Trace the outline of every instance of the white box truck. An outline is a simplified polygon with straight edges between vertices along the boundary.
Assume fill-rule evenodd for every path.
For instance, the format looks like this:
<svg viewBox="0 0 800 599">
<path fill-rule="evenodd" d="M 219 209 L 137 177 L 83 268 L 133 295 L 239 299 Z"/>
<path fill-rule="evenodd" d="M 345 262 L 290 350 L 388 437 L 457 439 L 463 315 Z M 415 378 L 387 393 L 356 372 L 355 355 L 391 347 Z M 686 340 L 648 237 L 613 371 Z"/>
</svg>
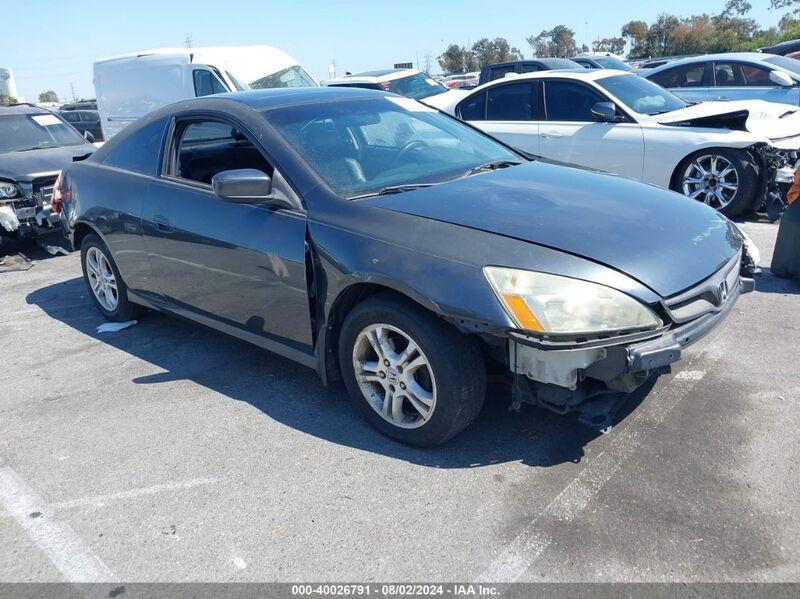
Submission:
<svg viewBox="0 0 800 599">
<path fill-rule="evenodd" d="M 293 57 L 278 49 L 263 45 L 195 48 L 171 48 L 148 50 L 94 61 L 94 85 L 104 138 L 109 139 L 133 121 L 159 107 L 181 100 L 223 92 L 286 87 L 315 87 L 320 85 Z"/>
</svg>

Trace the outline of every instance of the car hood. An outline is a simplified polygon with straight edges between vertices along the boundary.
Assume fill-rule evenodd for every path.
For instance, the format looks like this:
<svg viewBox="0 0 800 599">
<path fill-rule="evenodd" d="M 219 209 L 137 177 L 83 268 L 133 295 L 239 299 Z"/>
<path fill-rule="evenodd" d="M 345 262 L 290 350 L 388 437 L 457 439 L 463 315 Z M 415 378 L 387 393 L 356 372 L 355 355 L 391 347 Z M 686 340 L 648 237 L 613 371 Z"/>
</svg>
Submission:
<svg viewBox="0 0 800 599">
<path fill-rule="evenodd" d="M 73 158 L 83 156 L 97 149 L 91 143 L 77 145 L 18 152 L 8 152 L 0 154 L 0 177 L 21 181 L 28 181 L 42 174 L 57 172 L 73 162 Z"/>
<path fill-rule="evenodd" d="M 708 277 L 731 259 L 741 249 L 742 239 L 729 220 L 705 205 L 672 192 L 624 178 L 538 162 L 534 162 L 403 193 L 363 200 L 374 206 L 502 235 L 566 252 L 605 265 L 632 277 L 665 298 L 682 291 Z"/>
<path fill-rule="evenodd" d="M 465 90 L 456 88 L 431 96 L 421 99 L 420 102 L 447 113 L 450 114 L 455 114 L 455 106 L 464 98 L 474 92 L 474 89 Z"/>
<path fill-rule="evenodd" d="M 768 102 L 761 100 L 746 100 L 744 101 L 714 102 L 703 102 L 678 110 L 656 116 L 655 120 L 661 124 L 670 125 L 691 124 L 701 126 L 740 129 L 767 138 L 777 147 L 787 149 L 800 149 L 800 108 L 792 105 Z"/>
</svg>

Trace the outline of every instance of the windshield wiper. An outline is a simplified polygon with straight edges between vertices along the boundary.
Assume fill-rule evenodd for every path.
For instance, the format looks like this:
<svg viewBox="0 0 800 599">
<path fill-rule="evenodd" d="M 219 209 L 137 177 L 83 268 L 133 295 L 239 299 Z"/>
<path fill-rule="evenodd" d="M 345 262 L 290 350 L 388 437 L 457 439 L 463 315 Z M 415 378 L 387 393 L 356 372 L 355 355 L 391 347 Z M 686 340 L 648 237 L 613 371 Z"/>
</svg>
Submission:
<svg viewBox="0 0 800 599">
<path fill-rule="evenodd" d="M 457 178 L 461 178 L 488 171 L 492 171 L 521 164 L 521 162 L 515 161 L 504 160 L 502 161 L 497 161 L 484 164 L 474 167 L 470 169 Z"/>
<path fill-rule="evenodd" d="M 56 147 L 56 146 L 50 143 L 40 143 L 42 144 L 37 144 L 36 146 L 14 150 L 16 152 L 22 152 L 36 150 L 43 149 L 51 147 Z"/>
<path fill-rule="evenodd" d="M 432 183 L 414 183 L 412 184 L 403 184 L 384 187 L 378 191 L 350 197 L 349 200 L 354 200 L 384 195 L 388 195 L 400 193 L 430 186 L 435 185 Z"/>
</svg>

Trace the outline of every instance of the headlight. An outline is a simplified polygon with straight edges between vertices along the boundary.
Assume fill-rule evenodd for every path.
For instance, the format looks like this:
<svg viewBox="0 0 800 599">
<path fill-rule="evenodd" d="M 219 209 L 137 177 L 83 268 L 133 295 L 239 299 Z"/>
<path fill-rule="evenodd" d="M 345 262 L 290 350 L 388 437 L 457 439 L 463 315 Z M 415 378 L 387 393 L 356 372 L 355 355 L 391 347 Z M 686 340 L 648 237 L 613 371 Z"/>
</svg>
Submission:
<svg viewBox="0 0 800 599">
<path fill-rule="evenodd" d="M 484 271 L 498 297 L 520 327 L 527 330 L 555 334 L 590 334 L 635 329 L 654 329 L 662 325 L 661 320 L 646 306 L 627 295 L 609 287 L 577 279 L 537 272 L 498 267 L 486 266 Z"/>
<path fill-rule="evenodd" d="M 18 194 L 18 190 L 16 185 L 10 182 L 0 181 L 0 198 L 15 198 Z"/>
</svg>

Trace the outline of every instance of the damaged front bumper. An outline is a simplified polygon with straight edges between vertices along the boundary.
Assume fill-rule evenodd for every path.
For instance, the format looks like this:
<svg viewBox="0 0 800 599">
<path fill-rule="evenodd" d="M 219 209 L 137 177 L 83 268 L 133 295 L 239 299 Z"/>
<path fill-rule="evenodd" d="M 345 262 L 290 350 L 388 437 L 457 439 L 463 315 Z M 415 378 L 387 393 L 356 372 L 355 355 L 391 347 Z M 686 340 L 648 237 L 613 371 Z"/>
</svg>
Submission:
<svg viewBox="0 0 800 599">
<path fill-rule="evenodd" d="M 760 173 L 762 193 L 757 197 L 753 209 L 765 211 L 779 216 L 785 203 L 785 196 L 794 180 L 800 157 L 800 151 L 792 147 L 779 147 L 767 144 L 758 144 L 752 148 L 761 163 Z"/>
<path fill-rule="evenodd" d="M 670 365 L 681 359 L 683 349 L 706 335 L 724 320 L 732 310 L 740 295 L 754 289 L 754 280 L 739 275 L 738 268 L 710 278 L 693 298 L 683 293 L 671 306 L 665 306 L 665 310 L 678 320 L 687 315 L 690 308 L 705 300 L 699 299 L 725 283 L 725 296 L 719 305 L 698 317 L 681 322 L 675 322 L 670 328 L 617 338 L 601 339 L 570 344 L 548 341 L 517 332 L 511 333 L 508 346 L 510 371 L 515 374 L 514 404 L 533 403 L 560 413 L 566 413 L 591 398 L 612 393 L 631 393 L 654 374 L 669 371 Z"/>
<path fill-rule="evenodd" d="M 62 232 L 59 215 L 52 211 L 51 202 L 53 186 L 57 172 L 39 180 L 28 183 L 17 183 L 22 193 L 17 197 L 0 199 L 0 236 L 15 238 L 29 238 L 52 234 L 58 234 Z"/>
</svg>

